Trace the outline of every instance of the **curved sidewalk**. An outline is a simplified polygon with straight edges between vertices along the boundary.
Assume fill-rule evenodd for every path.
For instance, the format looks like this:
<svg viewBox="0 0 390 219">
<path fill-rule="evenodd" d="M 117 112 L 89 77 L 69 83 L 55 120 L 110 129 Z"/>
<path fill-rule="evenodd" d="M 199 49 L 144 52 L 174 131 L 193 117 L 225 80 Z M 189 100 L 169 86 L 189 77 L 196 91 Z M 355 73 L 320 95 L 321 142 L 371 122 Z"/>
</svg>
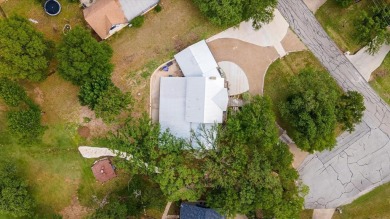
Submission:
<svg viewBox="0 0 390 219">
<path fill-rule="evenodd" d="M 356 90 L 364 95 L 366 110 L 361 124 L 357 125 L 356 130 L 352 133 L 344 132 L 337 140 L 337 145 L 334 150 L 309 155 L 299 169 L 303 182 L 310 187 L 310 191 L 305 200 L 305 208 L 333 208 L 350 202 L 374 188 L 390 180 L 390 108 L 374 91 L 351 63 L 342 53 L 321 26 L 302 0 L 279 0 L 278 9 L 288 22 L 294 31 L 321 62 L 344 90 Z"/>
</svg>

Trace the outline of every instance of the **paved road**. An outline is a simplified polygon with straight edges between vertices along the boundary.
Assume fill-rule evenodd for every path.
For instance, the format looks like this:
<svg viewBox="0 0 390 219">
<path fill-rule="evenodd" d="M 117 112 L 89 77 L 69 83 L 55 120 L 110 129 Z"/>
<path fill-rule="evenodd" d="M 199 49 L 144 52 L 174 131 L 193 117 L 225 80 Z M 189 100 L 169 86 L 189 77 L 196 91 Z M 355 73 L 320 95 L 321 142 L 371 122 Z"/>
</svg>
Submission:
<svg viewBox="0 0 390 219">
<path fill-rule="evenodd" d="M 306 198 L 305 203 L 306 208 L 333 208 L 350 202 L 364 193 L 390 180 L 390 110 L 388 106 L 373 90 L 325 32 L 317 21 L 312 13 L 301 0 L 279 0 L 278 9 L 289 23 L 291 27 L 304 43 L 324 65 L 344 90 L 355 90 L 361 92 L 365 98 L 366 111 L 363 118 L 363 122 L 356 127 L 356 131 L 351 134 L 343 133 L 338 139 L 337 147 L 333 150 L 310 155 L 299 168 L 300 175 L 304 183 L 310 187 L 310 192 Z"/>
</svg>

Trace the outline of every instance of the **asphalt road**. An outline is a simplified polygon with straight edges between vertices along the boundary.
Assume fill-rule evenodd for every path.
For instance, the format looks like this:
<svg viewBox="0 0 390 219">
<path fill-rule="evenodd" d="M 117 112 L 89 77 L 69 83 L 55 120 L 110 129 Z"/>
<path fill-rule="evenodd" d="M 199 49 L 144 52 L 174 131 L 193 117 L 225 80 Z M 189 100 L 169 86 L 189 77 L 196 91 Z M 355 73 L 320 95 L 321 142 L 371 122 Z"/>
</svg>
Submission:
<svg viewBox="0 0 390 219">
<path fill-rule="evenodd" d="M 326 33 L 302 0 L 279 0 L 278 9 L 288 22 L 290 26 L 305 44 L 321 62 L 344 90 L 356 90 L 364 95 L 366 110 L 361 124 L 357 125 L 356 130 L 351 134 L 347 132 L 338 137 L 336 146 L 334 150 L 309 155 L 300 167 L 299 172 L 304 183 L 310 187 L 310 191 L 305 200 L 305 208 L 334 208 L 352 201 L 361 195 L 382 184 L 390 181 L 390 108 L 374 91 Z"/>
</svg>

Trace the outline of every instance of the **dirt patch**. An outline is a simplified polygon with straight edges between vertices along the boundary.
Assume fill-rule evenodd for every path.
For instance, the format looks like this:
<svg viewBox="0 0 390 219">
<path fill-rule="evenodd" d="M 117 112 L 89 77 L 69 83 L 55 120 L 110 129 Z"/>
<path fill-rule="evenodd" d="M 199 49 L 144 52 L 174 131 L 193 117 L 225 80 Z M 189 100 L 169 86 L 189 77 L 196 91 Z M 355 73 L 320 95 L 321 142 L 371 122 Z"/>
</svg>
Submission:
<svg viewBox="0 0 390 219">
<path fill-rule="evenodd" d="M 78 133 L 81 137 L 86 138 L 90 137 L 90 129 L 88 127 L 84 126 L 80 126 L 78 129 Z"/>
<path fill-rule="evenodd" d="M 248 79 L 249 85 L 249 92 L 254 95 L 258 94 L 262 94 L 263 90 L 264 82 L 264 77 L 268 68 L 271 63 L 279 57 L 279 56 L 274 47 L 262 47 L 236 39 L 232 39 L 222 38 L 209 42 L 208 45 L 213 55 L 217 62 L 224 61 L 229 61 L 233 62 L 242 68 L 246 75 Z"/>
<path fill-rule="evenodd" d="M 77 197 L 78 196 L 73 196 L 72 199 L 71 205 L 70 205 L 63 209 L 60 213 L 63 217 L 65 219 L 79 219 L 84 218 L 93 210 L 81 205 Z"/>
<path fill-rule="evenodd" d="M 102 136 L 108 133 L 108 132 L 116 130 L 119 127 L 112 125 L 112 126 L 105 124 L 101 118 L 96 118 L 95 112 L 85 106 L 84 106 L 80 108 L 79 115 L 79 124 L 82 124 L 82 127 L 88 128 L 90 137 L 97 137 Z"/>
<path fill-rule="evenodd" d="M 34 88 L 34 93 L 35 97 L 34 99 L 37 104 L 42 105 L 44 103 L 44 99 L 43 92 L 39 87 L 35 87 L 37 88 Z"/>
</svg>

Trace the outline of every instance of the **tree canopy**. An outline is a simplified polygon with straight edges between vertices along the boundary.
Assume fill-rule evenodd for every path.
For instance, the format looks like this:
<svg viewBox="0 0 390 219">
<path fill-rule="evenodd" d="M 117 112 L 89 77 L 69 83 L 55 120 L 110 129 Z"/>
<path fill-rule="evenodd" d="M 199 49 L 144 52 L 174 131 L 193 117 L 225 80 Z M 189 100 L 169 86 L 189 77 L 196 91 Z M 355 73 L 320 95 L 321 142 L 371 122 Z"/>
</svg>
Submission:
<svg viewBox="0 0 390 219">
<path fill-rule="evenodd" d="M 373 7 L 371 12 L 369 15 L 366 11 L 362 11 L 360 16 L 356 22 L 356 29 L 355 34 L 359 42 L 364 44 L 368 46 L 368 52 L 371 54 L 378 52 L 380 48 L 383 44 L 390 44 L 390 32 L 388 28 L 388 23 L 390 20 L 390 8 L 388 7 L 378 8 L 380 7 Z"/>
<path fill-rule="evenodd" d="M 112 49 L 105 43 L 99 43 L 92 37 L 88 31 L 76 25 L 68 34 L 64 35 L 63 39 L 58 48 L 57 57 L 59 61 L 59 68 L 58 66 L 59 73 L 63 78 L 70 81 L 76 85 L 82 85 L 86 82 L 95 78 L 100 78 L 105 77 L 109 79 L 113 69 L 113 66 L 110 62 L 112 54 Z"/>
<path fill-rule="evenodd" d="M 3 160 L 0 166 L 0 214 L 10 215 L 14 217 L 19 217 L 32 216 L 32 211 L 35 206 L 35 203 L 28 191 L 28 187 L 26 183 L 18 176 L 18 172 L 14 164 Z"/>
<path fill-rule="evenodd" d="M 226 215 L 233 215 L 237 213 L 248 214 L 260 208 L 267 217 L 286 218 L 296 218 L 303 207 L 303 199 L 296 183 L 299 174 L 291 167 L 292 155 L 285 144 L 279 142 L 275 119 L 271 107 L 271 102 L 268 98 L 256 96 L 239 111 L 229 113 L 226 125 L 212 128 L 218 133 L 208 141 L 212 143 L 212 150 L 204 150 L 199 147 L 194 147 L 188 140 L 177 138 L 167 131 L 160 133 L 160 128 L 154 124 L 145 116 L 138 120 L 131 117 L 124 127 L 108 139 L 109 144 L 113 148 L 118 149 L 132 155 L 133 159 L 125 164 L 134 173 L 147 175 L 160 186 L 163 193 L 170 201 L 183 200 L 194 201 L 206 196 L 208 205 Z"/>
<path fill-rule="evenodd" d="M 0 78 L 0 97 L 3 98 L 6 104 L 12 107 L 16 107 L 22 104 L 23 101 L 27 100 L 27 95 L 23 88 L 17 84 L 17 83 L 6 78 Z"/>
<path fill-rule="evenodd" d="M 262 23 L 267 23 L 271 21 L 273 17 L 273 12 L 277 4 L 277 0 L 193 0 L 195 4 L 199 7 L 200 11 L 213 23 L 220 26 L 227 27 L 233 26 L 238 24 L 243 21 L 252 20 L 254 28 L 260 28 Z"/>
<path fill-rule="evenodd" d="M 348 91 L 347 93 L 342 95 L 339 100 L 337 106 L 336 104 L 337 110 L 337 120 L 343 125 L 343 129 L 344 129 L 350 132 L 354 131 L 354 124 L 356 123 L 360 123 L 363 116 L 363 113 L 365 109 L 363 96 L 359 93 L 355 91 Z"/>
<path fill-rule="evenodd" d="M 280 109 L 283 120 L 287 122 L 293 129 L 289 133 L 299 147 L 304 150 L 310 152 L 333 148 L 336 142 L 335 129 L 337 124 L 336 111 L 335 105 L 339 95 L 339 89 L 332 77 L 328 74 L 315 71 L 311 69 L 305 69 L 297 76 L 290 83 L 289 95 L 286 101 L 281 104 Z"/>
<path fill-rule="evenodd" d="M 46 77 L 50 59 L 50 43 L 44 39 L 43 35 L 34 28 L 31 23 L 24 18 L 18 16 L 14 16 L 7 19 L 0 19 L 0 77 L 7 77 L 13 79 L 27 79 L 33 81 L 40 81 Z"/>
</svg>

